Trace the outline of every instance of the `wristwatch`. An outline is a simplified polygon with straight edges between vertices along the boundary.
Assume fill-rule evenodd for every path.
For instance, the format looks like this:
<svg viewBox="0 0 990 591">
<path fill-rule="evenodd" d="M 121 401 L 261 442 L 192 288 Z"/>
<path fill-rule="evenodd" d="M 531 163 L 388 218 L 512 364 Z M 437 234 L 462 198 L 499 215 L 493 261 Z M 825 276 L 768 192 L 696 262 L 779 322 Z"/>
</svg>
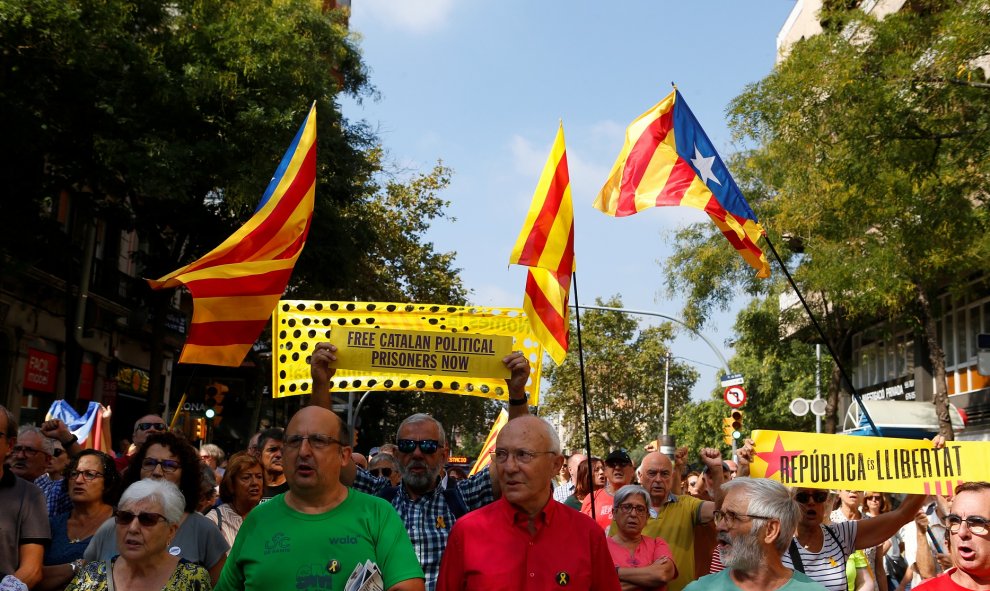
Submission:
<svg viewBox="0 0 990 591">
<path fill-rule="evenodd" d="M 78 436 L 74 434 L 72 434 L 72 436 L 68 441 L 62 442 L 63 448 L 67 448 L 78 442 Z"/>
<path fill-rule="evenodd" d="M 528 396 L 519 399 L 509 398 L 508 402 L 510 406 L 519 406 L 528 404 Z"/>
</svg>

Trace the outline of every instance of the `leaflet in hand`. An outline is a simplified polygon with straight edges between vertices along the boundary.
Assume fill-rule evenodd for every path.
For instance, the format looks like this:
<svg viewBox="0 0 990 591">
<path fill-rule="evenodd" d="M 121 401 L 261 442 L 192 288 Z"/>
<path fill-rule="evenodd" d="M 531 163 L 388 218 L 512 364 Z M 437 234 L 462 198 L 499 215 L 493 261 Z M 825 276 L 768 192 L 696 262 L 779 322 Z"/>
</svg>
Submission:
<svg viewBox="0 0 990 591">
<path fill-rule="evenodd" d="M 376 564 L 369 560 L 364 563 L 357 565 L 345 584 L 345 591 L 384 591 L 384 583 L 380 572 Z"/>
</svg>

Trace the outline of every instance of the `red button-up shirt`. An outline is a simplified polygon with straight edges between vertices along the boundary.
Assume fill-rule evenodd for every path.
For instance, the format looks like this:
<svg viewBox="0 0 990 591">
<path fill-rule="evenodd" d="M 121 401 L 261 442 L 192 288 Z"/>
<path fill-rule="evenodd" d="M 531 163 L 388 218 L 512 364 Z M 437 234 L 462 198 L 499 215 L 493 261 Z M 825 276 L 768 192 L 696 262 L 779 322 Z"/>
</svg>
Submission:
<svg viewBox="0 0 990 591">
<path fill-rule="evenodd" d="M 530 535 L 530 518 L 503 499 L 459 518 L 451 532 L 441 565 L 437 591 L 534 591 L 543 590 L 566 591 L 576 590 L 617 591 L 621 589 L 602 529 L 591 518 L 550 499 L 533 521 L 535 534 Z"/>
</svg>

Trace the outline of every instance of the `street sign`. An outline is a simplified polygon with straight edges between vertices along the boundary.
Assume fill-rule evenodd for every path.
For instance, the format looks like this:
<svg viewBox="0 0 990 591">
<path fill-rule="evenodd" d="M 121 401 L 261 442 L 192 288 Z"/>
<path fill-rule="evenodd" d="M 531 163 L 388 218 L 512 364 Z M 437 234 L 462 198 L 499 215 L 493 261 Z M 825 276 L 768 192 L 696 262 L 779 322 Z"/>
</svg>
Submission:
<svg viewBox="0 0 990 591">
<path fill-rule="evenodd" d="M 732 408 L 740 408 L 745 404 L 747 397 L 745 390 L 740 386 L 734 385 L 726 388 L 723 395 L 725 402 Z"/>
<path fill-rule="evenodd" d="M 720 384 L 723 388 L 727 388 L 733 386 L 741 385 L 745 382 L 742 374 L 728 374 L 721 378 Z"/>
</svg>

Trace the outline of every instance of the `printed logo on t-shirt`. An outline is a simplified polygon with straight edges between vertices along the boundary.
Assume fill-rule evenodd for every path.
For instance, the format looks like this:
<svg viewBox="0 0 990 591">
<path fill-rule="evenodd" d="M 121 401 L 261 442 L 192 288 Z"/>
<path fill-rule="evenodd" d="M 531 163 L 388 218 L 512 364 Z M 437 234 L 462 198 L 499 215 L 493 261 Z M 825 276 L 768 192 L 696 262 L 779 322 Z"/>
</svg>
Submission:
<svg viewBox="0 0 990 591">
<path fill-rule="evenodd" d="M 358 542 L 356 536 L 346 536 L 329 537 L 328 542 L 333 545 L 356 545 Z"/>
<path fill-rule="evenodd" d="M 296 573 L 296 578 L 295 589 L 299 591 L 313 589 L 332 589 L 333 575 L 328 573 L 329 564 L 325 567 L 317 565 L 311 566 L 303 566 L 298 569 Z"/>
<path fill-rule="evenodd" d="M 291 548 L 290 544 L 291 538 L 282 532 L 274 534 L 271 540 L 265 542 L 265 555 L 276 553 L 283 553 L 290 552 Z"/>
</svg>

